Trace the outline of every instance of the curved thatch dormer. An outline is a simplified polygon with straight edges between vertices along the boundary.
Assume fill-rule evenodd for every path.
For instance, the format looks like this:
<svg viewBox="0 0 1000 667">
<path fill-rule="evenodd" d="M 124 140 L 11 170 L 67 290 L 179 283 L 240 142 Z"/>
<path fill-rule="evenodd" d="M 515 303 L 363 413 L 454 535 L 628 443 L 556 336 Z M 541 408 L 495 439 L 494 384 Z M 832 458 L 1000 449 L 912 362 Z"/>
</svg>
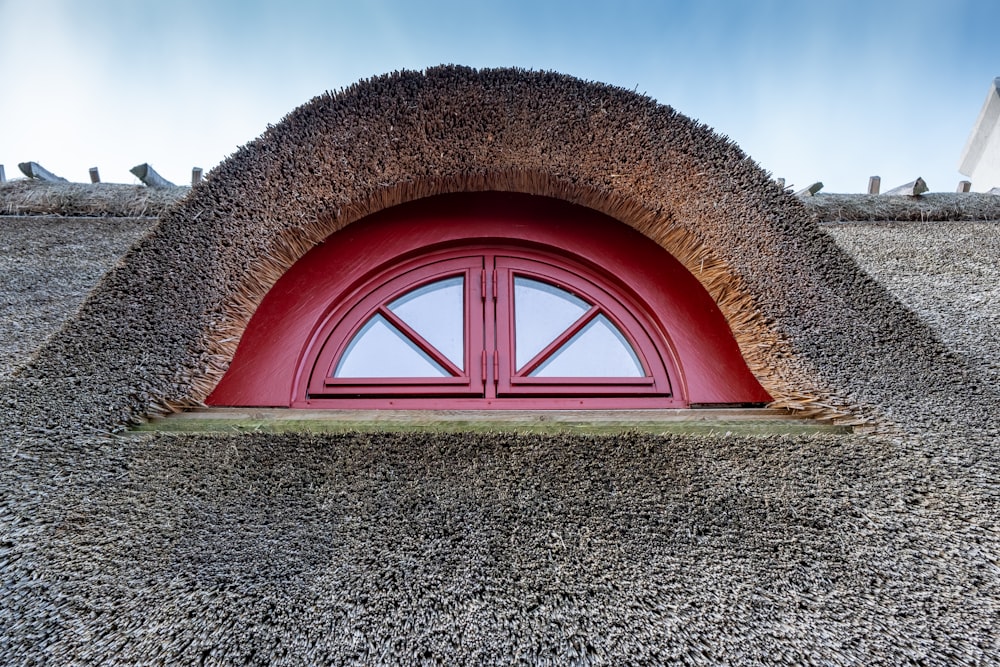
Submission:
<svg viewBox="0 0 1000 667">
<path fill-rule="evenodd" d="M 70 375 L 91 386 L 95 415 L 103 413 L 124 421 L 204 401 L 225 373 L 251 317 L 278 279 L 311 249 L 350 224 L 394 206 L 445 193 L 498 191 L 539 195 L 586 207 L 624 223 L 669 252 L 700 282 L 726 319 L 749 369 L 778 405 L 803 408 L 822 416 L 842 415 L 850 403 L 868 403 L 863 387 L 841 385 L 845 378 L 864 386 L 863 368 L 884 356 L 870 346 L 846 362 L 848 341 L 883 338 L 879 322 L 864 321 L 864 304 L 889 301 L 819 229 L 802 207 L 733 143 L 668 107 L 630 91 L 552 73 L 511 69 L 481 70 L 447 66 L 420 72 L 401 72 L 374 78 L 308 102 L 222 163 L 182 202 L 163 215 L 157 228 L 107 277 L 76 318 L 22 376 Z M 802 350 L 841 360 L 827 368 L 801 356 Z M 122 325 L 109 333 L 106 322 Z"/>
<path fill-rule="evenodd" d="M 212 211 L 232 243 L 219 258 L 226 280 L 226 292 L 235 297 L 223 305 L 220 324 L 208 341 L 214 358 L 229 360 L 253 312 L 278 278 L 313 246 L 345 226 L 388 207 L 444 193 L 479 191 L 510 191 L 557 198 L 602 212 L 638 230 L 671 253 L 702 283 L 722 309 L 752 370 L 779 403 L 792 404 L 819 391 L 792 368 L 779 368 L 780 336 L 765 324 L 751 286 L 755 275 L 778 273 L 768 266 L 778 260 L 785 235 L 817 235 L 797 204 L 733 144 L 669 108 L 628 91 L 548 73 L 443 67 L 423 73 L 399 73 L 360 83 L 340 93 L 322 96 L 299 108 L 216 170 L 188 203 L 166 217 L 163 225 L 184 224 L 204 208 Z M 216 368 L 199 383 L 195 398 L 202 399 L 218 378 Z"/>
</svg>

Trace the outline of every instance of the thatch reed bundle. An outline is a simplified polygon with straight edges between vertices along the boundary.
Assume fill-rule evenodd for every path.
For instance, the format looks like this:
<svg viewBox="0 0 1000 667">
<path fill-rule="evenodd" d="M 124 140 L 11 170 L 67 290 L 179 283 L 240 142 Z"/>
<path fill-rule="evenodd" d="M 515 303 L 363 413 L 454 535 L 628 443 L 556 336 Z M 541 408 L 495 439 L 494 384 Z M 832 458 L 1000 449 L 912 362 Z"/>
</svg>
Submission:
<svg viewBox="0 0 1000 667">
<path fill-rule="evenodd" d="M 0 184 L 0 215 L 46 215 L 98 217 L 155 217 L 188 194 L 190 188 L 183 186 L 156 189 L 137 185 L 113 184 L 56 183 L 25 179 Z M 930 193 L 917 197 L 893 197 L 882 195 L 821 193 L 801 200 L 802 204 L 818 223 L 829 223 L 861 221 L 971 221 L 1000 219 L 1000 198 L 996 194 L 976 193 Z"/>
<path fill-rule="evenodd" d="M 117 217 L 156 217 L 188 193 L 189 188 L 183 187 L 154 189 L 139 185 L 112 184 L 53 183 L 28 179 L 18 179 L 0 185 L 0 215 L 43 215 Z"/>
<path fill-rule="evenodd" d="M 0 215 L 45 215 L 117 217 L 155 217 L 186 196 L 191 189 L 184 186 L 169 188 L 150 188 L 143 186 L 112 183 L 51 183 L 35 180 L 20 179 L 0 184 Z M 846 194 L 820 194 L 802 199 L 802 204 L 818 223 L 837 222 L 921 221 L 1000 220 L 1000 198 L 996 194 L 933 192 L 917 197 L 891 197 L 884 195 Z"/>
<path fill-rule="evenodd" d="M 801 202 L 818 222 L 872 221 L 971 221 L 1000 219 L 1000 196 L 981 193 L 928 193 L 917 197 L 858 194 L 818 194 Z"/>
</svg>

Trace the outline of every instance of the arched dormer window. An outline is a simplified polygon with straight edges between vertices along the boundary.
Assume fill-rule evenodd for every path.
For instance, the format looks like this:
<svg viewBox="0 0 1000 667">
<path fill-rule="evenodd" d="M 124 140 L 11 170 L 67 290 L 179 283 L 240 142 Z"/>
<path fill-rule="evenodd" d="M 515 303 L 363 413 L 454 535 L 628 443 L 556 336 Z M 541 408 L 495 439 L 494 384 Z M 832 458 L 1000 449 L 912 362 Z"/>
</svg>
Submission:
<svg viewBox="0 0 1000 667">
<path fill-rule="evenodd" d="M 514 408 L 531 409 L 683 407 L 701 404 L 762 404 L 770 398 L 748 371 L 723 316 L 696 279 L 663 249 L 622 224 L 594 211 L 546 198 L 496 193 L 439 196 L 390 209 L 348 226 L 302 258 L 273 287 L 250 322 L 231 367 L 207 402 L 213 405 L 331 408 Z"/>
</svg>

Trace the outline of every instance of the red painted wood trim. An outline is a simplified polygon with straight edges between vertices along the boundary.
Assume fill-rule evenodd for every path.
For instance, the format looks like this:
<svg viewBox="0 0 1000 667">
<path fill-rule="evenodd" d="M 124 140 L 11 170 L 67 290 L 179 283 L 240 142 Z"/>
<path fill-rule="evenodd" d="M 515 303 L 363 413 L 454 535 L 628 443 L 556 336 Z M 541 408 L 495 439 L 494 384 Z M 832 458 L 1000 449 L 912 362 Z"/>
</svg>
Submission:
<svg viewBox="0 0 1000 667">
<path fill-rule="evenodd" d="M 358 290 L 366 295 L 339 319 L 329 318 L 313 337 L 322 346 L 316 360 L 306 356 L 303 367 L 311 369 L 307 382 L 299 385 L 292 402 L 337 407 L 347 398 L 386 396 L 424 396 L 436 399 L 435 408 L 447 408 L 447 397 L 476 394 L 485 400 L 503 396 L 536 396 L 536 407 L 544 407 L 546 398 L 557 396 L 670 395 L 669 372 L 664 364 L 666 341 L 654 342 L 646 331 L 653 328 L 652 321 L 632 311 L 638 304 L 625 305 L 627 295 L 618 293 L 595 273 L 565 257 L 554 257 L 531 247 L 498 248 L 476 245 L 434 252 L 426 264 L 393 266 L 369 279 L 368 285 Z M 597 314 L 602 314 L 620 329 L 639 356 L 648 378 L 528 377 L 514 372 L 513 347 L 513 282 L 516 274 L 559 286 L 596 305 L 546 347 L 536 360 L 542 361 Z M 466 359 L 472 359 L 477 349 L 492 351 L 494 384 L 480 385 L 434 351 L 432 346 L 387 309 L 387 304 L 420 286 L 461 274 L 467 287 L 473 285 L 472 267 L 484 266 L 491 275 L 495 309 L 475 309 L 475 294 L 465 291 Z M 339 359 L 359 330 L 377 313 L 384 317 L 457 378 L 331 378 Z M 485 319 L 500 332 L 496 348 L 482 333 Z"/>
<path fill-rule="evenodd" d="M 545 404 L 553 408 L 679 407 L 690 404 L 766 403 L 771 399 L 747 368 L 723 316 L 704 288 L 676 259 L 651 240 L 608 216 L 558 200 L 510 193 L 466 193 L 429 198 L 389 209 L 346 227 L 306 254 L 274 285 L 252 317 L 228 371 L 206 402 L 211 405 L 256 406 L 306 406 L 309 401 L 296 400 L 297 388 L 308 382 L 307 360 L 316 356 L 316 333 L 331 318 L 341 317 L 366 294 L 358 293 L 371 278 L 389 265 L 422 264 L 436 252 L 462 246 L 518 245 L 569 258 L 602 275 L 618 290 L 629 294 L 651 319 L 657 335 L 667 342 L 673 368 L 672 397 L 549 398 Z M 534 398 L 466 399 L 455 397 L 447 401 L 448 407 L 525 409 L 536 404 Z M 385 399 L 343 399 L 342 407 L 430 407 L 422 397 Z M 488 363 L 485 385 L 498 381 Z M 498 333 L 488 324 L 483 332 L 488 340 Z M 489 308 L 492 302 L 477 294 Z M 473 360 L 466 359 L 467 373 Z"/>
<path fill-rule="evenodd" d="M 482 258 L 475 256 L 450 257 L 443 253 L 435 253 L 441 255 L 429 262 L 419 257 L 371 278 L 368 286 L 360 286 L 358 292 L 363 295 L 356 304 L 346 303 L 339 307 L 334 306 L 310 340 L 309 349 L 317 352 L 301 357 L 300 383 L 293 399 L 304 399 L 308 396 L 352 396 L 361 391 L 370 394 L 375 386 L 382 394 L 419 395 L 483 395 L 483 383 L 472 370 L 474 354 L 481 346 L 470 347 L 470 341 L 483 341 L 483 304 L 476 290 L 475 271 L 482 271 Z M 456 376 L 443 378 L 331 378 L 335 365 L 356 333 L 373 315 L 390 313 L 388 320 L 410 334 L 414 342 Z M 464 277 L 463 314 L 466 339 L 463 354 L 463 370 L 436 354 L 431 346 L 388 310 L 386 305 L 405 293 L 435 281 L 459 275 Z"/>
<path fill-rule="evenodd" d="M 617 289 L 603 273 L 578 265 L 568 258 L 556 258 L 525 249 L 519 256 L 497 256 L 496 263 L 498 273 L 499 295 L 497 301 L 497 342 L 501 358 L 508 362 L 501 365 L 498 394 L 502 396 L 542 396 L 557 393 L 564 395 L 635 395 L 656 394 L 666 397 L 672 394 L 669 376 L 678 375 L 673 361 L 675 356 L 667 339 L 658 336 L 656 322 L 639 301 L 630 298 L 627 290 Z M 647 378 L 603 378 L 573 377 L 565 378 L 527 377 L 531 371 L 597 315 L 602 314 L 623 333 L 638 357 Z M 513 293 L 515 276 L 523 276 L 554 285 L 594 305 L 572 325 L 548 345 L 519 372 L 516 367 Z"/>
</svg>

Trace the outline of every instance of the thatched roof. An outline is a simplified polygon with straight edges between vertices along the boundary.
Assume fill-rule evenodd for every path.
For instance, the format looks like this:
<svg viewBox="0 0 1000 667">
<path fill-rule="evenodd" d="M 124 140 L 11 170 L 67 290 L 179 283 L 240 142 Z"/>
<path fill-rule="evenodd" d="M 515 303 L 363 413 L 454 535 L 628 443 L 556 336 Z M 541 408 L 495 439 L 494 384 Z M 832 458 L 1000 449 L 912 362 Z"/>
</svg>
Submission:
<svg viewBox="0 0 1000 667">
<path fill-rule="evenodd" d="M 916 197 L 904 196 L 854 194 L 819 194 L 803 199 L 803 204 L 819 222 L 881 221 L 975 221 L 1000 219 L 1000 196 L 980 193 L 929 193 Z"/>
<path fill-rule="evenodd" d="M 191 191 L 188 187 L 163 188 L 118 184 L 53 183 L 38 180 L 18 179 L 0 185 L 0 215 L 50 215 L 76 217 L 156 217 L 183 198 Z M 802 204 L 815 220 L 821 223 L 859 221 L 968 221 L 1000 219 L 1000 195 L 978 193 L 935 193 L 915 197 L 857 194 L 835 194 L 821 193 L 801 200 Z"/>
<path fill-rule="evenodd" d="M 155 223 L 153 218 L 112 217 L 84 218 L 57 216 L 0 216 L 0 303 L 4 304 L 0 322 L 0 378 L 7 376 L 64 323 L 98 281 L 120 258 L 131 245 Z"/>
<path fill-rule="evenodd" d="M 39 662 L 437 664 L 810 663 L 831 664 L 992 662 L 998 657 L 995 618 L 1000 589 L 997 474 L 1000 407 L 993 347 L 974 346 L 995 336 L 998 239 L 994 222 L 837 225 L 825 228 L 733 146 L 690 120 L 633 93 L 550 74 L 444 68 L 379 78 L 307 104 L 221 166 L 138 242 L 34 360 L 0 383 L 0 582 L 0 660 L 11 664 Z M 463 188 L 519 189 L 596 206 L 648 234 L 690 264 L 696 257 L 714 267 L 703 279 L 725 308 L 755 369 L 809 401 L 829 397 L 880 419 L 882 433 L 768 437 L 524 436 L 505 434 L 108 436 L 143 415 L 200 398 L 231 352 L 227 344 L 271 281 L 316 239 L 375 210 L 412 197 Z M 971 313 L 944 313 L 939 290 Z M 888 280 L 907 267 L 927 280 Z"/>
</svg>

